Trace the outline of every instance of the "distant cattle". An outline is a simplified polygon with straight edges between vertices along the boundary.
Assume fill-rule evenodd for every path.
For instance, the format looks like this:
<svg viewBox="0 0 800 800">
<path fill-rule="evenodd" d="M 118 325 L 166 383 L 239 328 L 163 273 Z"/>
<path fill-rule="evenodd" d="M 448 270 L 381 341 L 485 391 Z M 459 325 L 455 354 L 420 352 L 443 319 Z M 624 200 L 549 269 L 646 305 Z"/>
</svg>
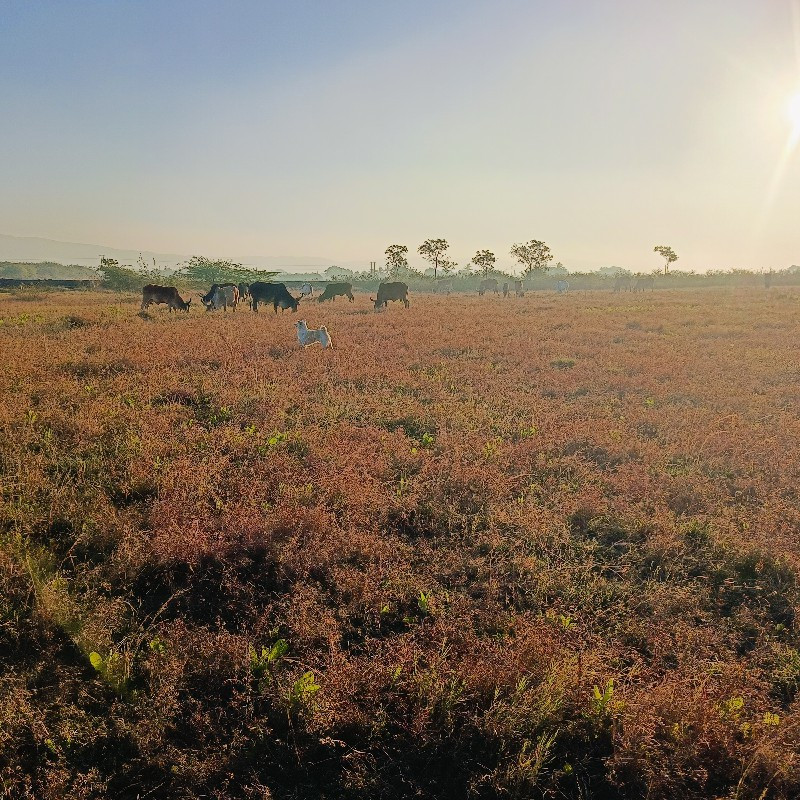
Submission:
<svg viewBox="0 0 800 800">
<path fill-rule="evenodd" d="M 235 311 L 240 295 L 238 286 L 234 284 L 228 283 L 226 284 L 214 284 L 206 295 L 201 296 L 201 300 L 205 306 L 208 312 L 222 308 L 225 312 L 229 306 Z"/>
<path fill-rule="evenodd" d="M 309 296 L 313 295 L 313 285 L 307 282 L 301 286 L 300 291 L 299 299 Z"/>
<path fill-rule="evenodd" d="M 350 302 L 354 302 L 354 297 L 352 291 L 352 284 L 347 282 L 339 282 L 337 283 L 328 283 L 323 293 L 319 297 L 317 302 L 322 303 L 323 301 L 332 300 L 339 296 L 345 296 L 349 298 Z"/>
<path fill-rule="evenodd" d="M 435 283 L 434 290 L 437 294 L 445 294 L 449 295 L 453 289 L 453 285 L 451 280 L 440 280 Z"/>
<path fill-rule="evenodd" d="M 408 286 L 402 282 L 391 282 L 387 283 L 381 283 L 378 290 L 377 298 L 373 300 L 375 310 L 379 310 L 381 307 L 386 308 L 389 301 L 402 301 L 405 307 L 409 308 L 408 291 Z"/>
<path fill-rule="evenodd" d="M 504 298 L 507 298 L 509 294 L 509 284 L 508 282 L 504 282 L 502 288 L 502 293 Z"/>
<path fill-rule="evenodd" d="M 276 314 L 279 307 L 283 310 L 291 308 L 293 312 L 297 311 L 299 302 L 288 291 L 284 283 L 271 283 L 258 281 L 250 285 L 251 308 L 254 312 L 258 312 L 258 306 L 259 302 L 266 304 L 271 303 Z"/>
<path fill-rule="evenodd" d="M 633 287 L 631 277 L 627 275 L 616 275 L 612 290 L 615 294 L 623 291 L 631 291 Z"/>
<path fill-rule="evenodd" d="M 653 292 L 655 285 L 655 279 L 651 276 L 643 276 L 637 278 L 633 288 L 633 292 L 644 292 L 648 289 Z"/>
<path fill-rule="evenodd" d="M 495 294 L 499 294 L 499 285 L 497 279 L 493 278 L 488 278 L 481 281 L 479 287 L 478 292 L 480 296 L 484 295 L 486 291 L 491 291 Z"/>
<path fill-rule="evenodd" d="M 249 297 L 249 284 L 245 283 L 239 283 L 238 286 L 239 297 L 239 301 L 243 301 L 245 299 Z"/>
<path fill-rule="evenodd" d="M 514 288 L 516 297 L 524 297 L 525 292 L 524 283 L 522 280 L 514 280 Z"/>
<path fill-rule="evenodd" d="M 559 279 L 556 285 L 556 291 L 559 293 L 566 293 L 569 289 L 569 282 L 563 279 Z"/>
<path fill-rule="evenodd" d="M 191 299 L 184 302 L 179 295 L 177 288 L 150 284 L 144 287 L 141 308 L 143 311 L 152 303 L 159 304 L 164 303 L 168 305 L 170 313 L 174 310 L 180 310 L 188 312 L 190 308 Z"/>
</svg>

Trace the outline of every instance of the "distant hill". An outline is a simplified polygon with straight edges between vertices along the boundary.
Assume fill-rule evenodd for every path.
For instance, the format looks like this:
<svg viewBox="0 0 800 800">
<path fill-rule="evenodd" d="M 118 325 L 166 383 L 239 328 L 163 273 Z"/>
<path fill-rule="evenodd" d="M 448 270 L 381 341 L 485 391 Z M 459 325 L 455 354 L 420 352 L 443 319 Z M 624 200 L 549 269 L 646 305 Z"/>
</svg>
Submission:
<svg viewBox="0 0 800 800">
<path fill-rule="evenodd" d="M 18 237 L 0 234 L 0 260 L 19 263 L 31 263 L 52 262 L 64 264 L 76 264 L 86 267 L 95 267 L 99 265 L 101 254 L 116 259 L 121 263 L 135 265 L 140 251 L 121 249 L 94 244 L 63 242 L 36 237 Z M 179 254 L 160 253 L 141 251 L 142 256 L 151 264 L 154 257 L 159 267 L 184 261 L 185 257 Z"/>
<path fill-rule="evenodd" d="M 27 279 L 76 280 L 97 278 L 98 274 L 94 270 L 78 265 L 66 265 L 48 261 L 39 263 L 9 262 L 0 262 L 0 278 Z"/>
<path fill-rule="evenodd" d="M 157 269 L 170 272 L 192 255 L 231 258 L 252 269 L 295 273 L 300 272 L 316 272 L 335 264 L 350 266 L 350 262 L 338 261 L 323 257 L 305 256 L 233 256 L 226 254 L 197 252 L 186 254 L 124 249 L 89 243 L 65 242 L 38 237 L 22 237 L 0 234 L 0 262 L 11 262 L 21 264 L 43 263 L 76 264 L 85 267 L 98 267 L 101 255 L 115 259 L 123 265 L 135 266 L 140 254 L 151 266 L 155 260 Z M 358 264 L 357 269 L 367 269 L 367 264 Z"/>
</svg>

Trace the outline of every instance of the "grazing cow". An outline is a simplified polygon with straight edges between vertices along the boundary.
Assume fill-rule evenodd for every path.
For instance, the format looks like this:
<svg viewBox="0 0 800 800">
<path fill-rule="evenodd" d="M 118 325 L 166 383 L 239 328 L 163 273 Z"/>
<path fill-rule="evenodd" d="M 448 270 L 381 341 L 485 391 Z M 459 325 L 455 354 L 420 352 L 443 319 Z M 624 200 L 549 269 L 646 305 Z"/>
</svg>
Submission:
<svg viewBox="0 0 800 800">
<path fill-rule="evenodd" d="M 284 283 L 272 283 L 259 281 L 250 285 L 251 306 L 253 311 L 258 312 L 258 302 L 267 304 L 271 302 L 276 314 L 279 307 L 283 310 L 291 308 L 293 312 L 297 311 L 299 301 L 290 294 Z"/>
<path fill-rule="evenodd" d="M 514 280 L 514 288 L 516 297 L 524 297 L 525 291 L 524 284 L 522 280 Z"/>
<path fill-rule="evenodd" d="M 299 300 L 307 296 L 313 296 L 313 287 L 310 283 L 306 282 L 301 286 L 300 291 Z"/>
<path fill-rule="evenodd" d="M 479 287 L 478 292 L 480 296 L 484 296 L 485 292 L 490 290 L 494 292 L 495 295 L 499 294 L 499 285 L 497 279 L 493 278 L 488 278 L 481 281 Z"/>
<path fill-rule="evenodd" d="M 559 279 L 556 285 L 556 291 L 559 293 L 564 293 L 568 291 L 569 287 L 569 283 L 563 279 Z"/>
<path fill-rule="evenodd" d="M 307 347 L 315 343 L 320 343 L 323 349 L 328 348 L 332 348 L 332 340 L 325 326 L 322 326 L 318 329 L 309 329 L 305 320 L 299 320 L 295 325 L 299 342 L 303 347 Z"/>
<path fill-rule="evenodd" d="M 344 296 L 348 297 L 350 302 L 354 302 L 354 297 L 352 291 L 352 284 L 347 282 L 342 282 L 338 283 L 328 283 L 325 289 L 318 299 L 319 303 L 329 300 L 333 300 L 337 296 Z"/>
<path fill-rule="evenodd" d="M 176 287 L 150 284 L 143 287 L 141 310 L 146 310 L 151 303 L 159 304 L 164 303 L 168 305 L 170 313 L 174 310 L 180 310 L 188 312 L 190 309 L 191 299 L 185 302 L 181 298 Z"/>
<path fill-rule="evenodd" d="M 245 283 L 239 283 L 237 288 L 239 293 L 239 301 L 243 301 L 245 299 L 249 297 L 249 284 Z"/>
<path fill-rule="evenodd" d="M 408 285 L 402 282 L 380 283 L 377 295 L 377 299 L 373 299 L 375 311 L 382 307 L 387 309 L 389 301 L 402 301 L 405 307 L 409 308 L 408 291 Z"/>
<path fill-rule="evenodd" d="M 632 291 L 632 281 L 629 275 L 618 275 L 615 277 L 612 291 L 615 293 L 619 293 L 622 291 Z"/>
<path fill-rule="evenodd" d="M 637 278 L 633 288 L 633 292 L 644 292 L 647 288 L 654 292 L 655 284 L 653 276 L 643 276 Z"/>
<path fill-rule="evenodd" d="M 504 298 L 507 298 L 509 294 L 509 284 L 508 282 L 504 282 L 502 288 L 502 293 Z"/>
<path fill-rule="evenodd" d="M 225 312 L 230 305 L 234 312 L 240 296 L 237 285 L 228 283 L 229 284 L 214 284 L 206 295 L 201 296 L 201 300 L 206 307 L 207 312 L 218 310 L 222 308 Z"/>
</svg>

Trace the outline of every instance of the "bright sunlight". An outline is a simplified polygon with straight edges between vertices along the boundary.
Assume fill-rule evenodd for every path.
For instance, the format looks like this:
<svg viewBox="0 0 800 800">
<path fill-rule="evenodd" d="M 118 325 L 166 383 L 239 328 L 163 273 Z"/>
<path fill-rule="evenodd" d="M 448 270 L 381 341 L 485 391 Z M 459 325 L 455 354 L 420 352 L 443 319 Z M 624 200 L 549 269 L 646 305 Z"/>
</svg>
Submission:
<svg viewBox="0 0 800 800">
<path fill-rule="evenodd" d="M 791 139 L 791 145 L 797 144 L 800 139 L 800 90 L 791 96 L 787 104 L 787 116 L 792 126 Z"/>
</svg>

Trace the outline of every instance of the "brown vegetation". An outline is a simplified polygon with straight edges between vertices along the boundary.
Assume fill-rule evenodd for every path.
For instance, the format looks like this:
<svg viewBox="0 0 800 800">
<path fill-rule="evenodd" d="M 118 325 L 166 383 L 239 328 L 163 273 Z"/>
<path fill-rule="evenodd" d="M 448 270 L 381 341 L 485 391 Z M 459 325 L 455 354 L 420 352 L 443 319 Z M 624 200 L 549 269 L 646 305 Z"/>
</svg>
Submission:
<svg viewBox="0 0 800 800">
<path fill-rule="evenodd" d="M 301 304 L 299 315 L 138 312 L 139 297 L 111 294 L 43 295 L 36 304 L 0 295 L 0 797 L 485 798 L 794 798 L 800 794 L 800 641 L 798 630 L 800 547 L 797 290 L 540 295 L 511 300 L 459 296 L 412 298 L 412 308 L 373 313 L 364 294 L 352 305 Z M 301 349 L 292 323 L 301 316 L 332 331 L 338 350 Z"/>
</svg>

